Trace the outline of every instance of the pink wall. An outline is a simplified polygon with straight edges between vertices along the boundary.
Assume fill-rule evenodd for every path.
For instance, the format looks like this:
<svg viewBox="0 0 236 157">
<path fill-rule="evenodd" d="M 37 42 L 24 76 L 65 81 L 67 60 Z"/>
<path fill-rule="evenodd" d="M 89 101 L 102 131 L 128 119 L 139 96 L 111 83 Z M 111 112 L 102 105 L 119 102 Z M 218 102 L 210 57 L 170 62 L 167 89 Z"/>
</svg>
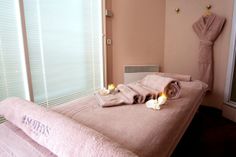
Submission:
<svg viewBox="0 0 236 157">
<path fill-rule="evenodd" d="M 112 49 L 108 50 L 108 82 L 112 82 L 116 84 L 123 82 L 123 69 L 124 65 L 151 64 L 158 64 L 162 67 L 163 66 L 164 46 L 164 38 L 165 4 L 165 0 L 113 0 L 115 1 L 108 0 L 107 3 L 111 4 L 114 15 L 112 19 L 111 29 L 112 33 L 111 35 L 113 40 Z"/>
<path fill-rule="evenodd" d="M 222 107 L 226 77 L 227 66 L 228 62 L 228 57 L 230 38 L 231 26 L 233 7 L 233 0 L 166 0 L 166 9 L 165 40 L 164 65 L 164 71 L 169 72 L 173 72 L 187 74 L 191 74 L 193 78 L 197 78 L 198 70 L 197 61 L 198 63 L 198 49 L 199 39 L 195 34 L 192 29 L 192 25 L 205 11 L 205 6 L 211 3 L 212 7 L 212 11 L 218 14 L 227 18 L 227 22 L 222 33 L 219 37 L 215 43 L 214 48 L 215 74 L 214 91 L 212 95 L 205 97 L 204 104 L 218 108 Z M 180 8 L 181 11 L 179 15 L 175 13 L 175 8 Z"/>
</svg>

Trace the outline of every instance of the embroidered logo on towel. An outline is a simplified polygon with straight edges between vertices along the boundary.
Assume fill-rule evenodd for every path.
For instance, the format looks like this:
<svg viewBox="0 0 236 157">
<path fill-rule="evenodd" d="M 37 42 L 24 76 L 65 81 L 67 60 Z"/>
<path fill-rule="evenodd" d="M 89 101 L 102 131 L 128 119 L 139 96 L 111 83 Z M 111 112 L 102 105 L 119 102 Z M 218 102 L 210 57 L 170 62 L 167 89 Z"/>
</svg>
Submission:
<svg viewBox="0 0 236 157">
<path fill-rule="evenodd" d="M 31 117 L 25 115 L 23 118 L 23 119 L 22 123 L 26 125 L 26 126 L 30 128 L 33 133 L 38 136 L 39 135 L 43 135 L 47 137 L 50 133 L 50 129 L 47 125 L 43 124 L 40 122 L 31 118 Z"/>
</svg>

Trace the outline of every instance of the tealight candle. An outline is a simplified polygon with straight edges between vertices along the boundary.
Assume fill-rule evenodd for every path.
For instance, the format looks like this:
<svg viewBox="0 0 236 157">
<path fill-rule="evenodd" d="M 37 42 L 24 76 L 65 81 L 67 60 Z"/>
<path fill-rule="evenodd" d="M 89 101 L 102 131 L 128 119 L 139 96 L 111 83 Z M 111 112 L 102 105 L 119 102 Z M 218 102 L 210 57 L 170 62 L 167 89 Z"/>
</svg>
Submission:
<svg viewBox="0 0 236 157">
<path fill-rule="evenodd" d="M 145 103 L 147 108 L 150 108 L 155 109 L 156 103 L 157 105 L 157 100 L 156 99 L 154 100 L 155 99 L 151 99 Z"/>
<path fill-rule="evenodd" d="M 162 92 L 161 96 L 158 97 L 158 99 L 152 99 L 146 102 L 146 106 L 147 108 L 151 108 L 155 110 L 160 110 L 161 109 L 161 105 L 165 104 L 167 100 L 167 96 L 163 93 Z"/>
</svg>

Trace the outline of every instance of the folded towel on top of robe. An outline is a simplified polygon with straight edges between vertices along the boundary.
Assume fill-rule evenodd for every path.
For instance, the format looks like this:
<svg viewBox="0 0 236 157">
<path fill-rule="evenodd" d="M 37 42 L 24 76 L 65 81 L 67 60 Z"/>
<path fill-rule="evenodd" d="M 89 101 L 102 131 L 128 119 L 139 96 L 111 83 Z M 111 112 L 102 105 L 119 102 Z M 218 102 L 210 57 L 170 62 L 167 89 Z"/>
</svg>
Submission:
<svg viewBox="0 0 236 157">
<path fill-rule="evenodd" d="M 190 75 L 186 75 L 173 73 L 163 73 L 159 72 L 157 73 L 156 74 L 156 75 L 160 75 L 159 76 L 172 78 L 180 81 L 186 81 L 187 82 L 192 81 L 192 77 Z"/>
<path fill-rule="evenodd" d="M 177 99 L 179 97 L 181 88 L 180 85 L 179 81 L 172 78 L 159 76 L 160 75 L 148 75 L 143 79 L 140 82 L 140 83 L 149 88 L 151 88 L 157 91 L 161 91 L 162 92 L 166 95 L 168 99 Z"/>
</svg>

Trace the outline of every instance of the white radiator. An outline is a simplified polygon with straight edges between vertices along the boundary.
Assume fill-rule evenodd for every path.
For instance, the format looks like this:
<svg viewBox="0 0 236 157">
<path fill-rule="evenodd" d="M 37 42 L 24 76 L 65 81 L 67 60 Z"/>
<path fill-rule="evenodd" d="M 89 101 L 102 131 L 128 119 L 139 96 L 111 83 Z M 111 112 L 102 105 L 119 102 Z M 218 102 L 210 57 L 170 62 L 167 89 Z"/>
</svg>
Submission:
<svg viewBox="0 0 236 157">
<path fill-rule="evenodd" d="M 159 72 L 159 65 L 125 65 L 124 68 L 124 83 L 126 84 L 128 83 L 137 81 L 143 79 L 146 75 L 151 74 L 158 72 Z"/>
</svg>

